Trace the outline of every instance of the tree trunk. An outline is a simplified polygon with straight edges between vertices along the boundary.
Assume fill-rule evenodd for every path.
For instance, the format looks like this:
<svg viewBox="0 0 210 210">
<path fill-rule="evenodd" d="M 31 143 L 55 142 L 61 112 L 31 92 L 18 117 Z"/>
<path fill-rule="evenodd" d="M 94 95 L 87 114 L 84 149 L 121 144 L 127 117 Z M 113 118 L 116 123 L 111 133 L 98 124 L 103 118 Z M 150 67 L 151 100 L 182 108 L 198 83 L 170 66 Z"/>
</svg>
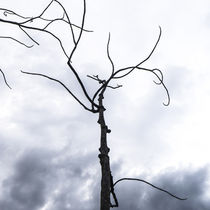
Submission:
<svg viewBox="0 0 210 210">
<path fill-rule="evenodd" d="M 101 179 L 101 186 L 100 205 L 100 210 L 110 210 L 110 167 L 109 158 L 108 154 L 110 149 L 108 148 L 107 143 L 107 133 L 111 132 L 110 131 L 105 123 L 104 116 L 104 112 L 105 110 L 103 106 L 103 90 L 102 92 L 99 96 L 99 107 L 100 105 L 99 112 L 99 117 L 98 122 L 100 125 L 101 133 L 100 142 L 100 146 L 99 150 L 100 152 L 99 156 L 101 167 L 102 178 Z"/>
</svg>

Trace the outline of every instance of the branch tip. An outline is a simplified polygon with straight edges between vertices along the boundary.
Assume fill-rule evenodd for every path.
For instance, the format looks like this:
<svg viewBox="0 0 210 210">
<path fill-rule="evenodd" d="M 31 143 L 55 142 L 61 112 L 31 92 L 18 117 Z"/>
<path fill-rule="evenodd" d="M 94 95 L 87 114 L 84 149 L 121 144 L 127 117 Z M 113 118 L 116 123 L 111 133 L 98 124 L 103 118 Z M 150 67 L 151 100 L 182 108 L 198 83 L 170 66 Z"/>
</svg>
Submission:
<svg viewBox="0 0 210 210">
<path fill-rule="evenodd" d="M 12 89 L 8 83 L 6 79 L 6 77 L 3 71 L 0 69 L 0 71 L 3 77 L 5 83 L 9 89 Z"/>
</svg>

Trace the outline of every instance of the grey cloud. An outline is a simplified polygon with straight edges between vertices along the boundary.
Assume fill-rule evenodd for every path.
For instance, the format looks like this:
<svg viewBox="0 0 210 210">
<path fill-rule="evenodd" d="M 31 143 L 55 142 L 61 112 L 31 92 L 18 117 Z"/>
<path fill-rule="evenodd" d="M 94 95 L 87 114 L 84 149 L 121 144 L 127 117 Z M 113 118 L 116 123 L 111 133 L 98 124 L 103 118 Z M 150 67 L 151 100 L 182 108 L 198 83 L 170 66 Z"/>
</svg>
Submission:
<svg viewBox="0 0 210 210">
<path fill-rule="evenodd" d="M 59 151 L 53 151 L 41 149 L 32 150 L 24 152 L 22 156 L 16 161 L 13 174 L 3 182 L 2 196 L 0 200 L 0 210 L 40 210 L 44 205 L 48 206 L 46 210 L 95 210 L 99 209 L 100 177 L 100 169 L 97 158 L 97 154 L 93 152 L 88 153 L 71 151 L 71 147 L 67 147 Z M 208 168 L 206 167 L 195 171 L 190 169 L 171 171 L 166 171 L 152 178 L 151 182 L 181 197 L 188 197 L 188 201 L 180 201 L 173 198 L 142 183 L 132 182 L 120 183 L 116 185 L 115 190 L 119 203 L 119 210 L 125 210 L 129 209 L 136 210 L 154 210 L 152 209 L 160 210 L 164 209 L 169 210 L 174 210 L 178 209 L 183 210 L 207 210 L 210 204 L 210 200 L 205 200 L 206 184 L 208 176 Z M 121 175 L 122 168 L 122 162 L 116 162 L 112 164 L 112 171 L 115 179 Z M 147 177 L 144 174 L 142 178 Z"/>
<path fill-rule="evenodd" d="M 13 174 L 5 180 L 2 185 L 2 196 L 0 199 L 0 210 L 38 210 L 48 203 L 49 203 L 49 210 L 68 209 L 76 209 L 81 210 L 90 209 L 94 209 L 95 202 L 94 204 L 96 193 L 93 197 L 93 191 L 97 188 L 99 177 L 95 166 L 97 158 L 97 154 L 91 153 L 86 154 L 82 153 L 73 154 L 66 148 L 58 152 L 40 149 L 37 149 L 24 152 L 22 156 L 16 161 Z"/>
<path fill-rule="evenodd" d="M 47 164 L 47 155 L 43 155 L 43 154 L 39 152 L 35 152 L 29 153 L 28 152 L 22 156 L 16 163 L 14 171 L 14 174 L 3 182 L 3 196 L 0 200 L 0 209 L 5 210 L 22 210 L 29 209 L 33 210 L 37 209 L 43 205 L 45 201 L 45 193 L 47 184 L 46 183 L 46 178 L 49 172 L 49 168 Z"/>
<path fill-rule="evenodd" d="M 178 196 L 183 197 L 187 196 L 189 198 L 185 201 L 180 201 L 173 198 L 163 193 L 143 184 L 139 183 L 133 183 L 121 184 L 121 186 L 116 187 L 119 201 L 120 205 L 119 210 L 125 210 L 127 209 L 138 210 L 142 209 L 147 210 L 178 210 L 176 209 L 183 210 L 205 210 L 209 209 L 210 204 L 210 200 L 205 200 L 205 192 L 207 191 L 206 180 L 207 182 L 208 168 L 202 168 L 196 171 L 190 170 L 170 171 L 160 174 L 152 179 L 152 183 L 154 183 L 159 186 L 169 191 Z"/>
</svg>

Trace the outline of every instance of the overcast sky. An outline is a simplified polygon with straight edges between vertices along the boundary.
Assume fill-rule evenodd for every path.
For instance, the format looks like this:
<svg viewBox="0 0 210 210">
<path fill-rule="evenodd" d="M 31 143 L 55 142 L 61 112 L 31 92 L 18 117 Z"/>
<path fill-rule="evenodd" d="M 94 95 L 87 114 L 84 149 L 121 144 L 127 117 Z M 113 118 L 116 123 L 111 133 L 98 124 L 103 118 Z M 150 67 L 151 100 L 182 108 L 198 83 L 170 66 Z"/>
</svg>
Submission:
<svg viewBox="0 0 210 210">
<path fill-rule="evenodd" d="M 96 74 L 105 79 L 111 74 L 111 66 L 106 54 L 106 45 L 109 33 L 111 33 L 110 54 L 117 68 L 135 65 L 148 56 L 159 35 L 159 25 L 162 29 L 162 37 L 157 49 L 151 58 L 143 67 L 161 69 L 164 75 L 164 81 L 170 93 L 171 103 L 167 107 L 162 104 L 167 102 L 167 95 L 163 87 L 154 83 L 155 77 L 151 73 L 138 71 L 115 83 L 124 85 L 121 89 L 107 91 L 105 96 L 106 122 L 112 131 L 107 138 L 110 149 L 111 168 L 115 181 L 123 176 L 144 179 L 181 197 L 187 197 L 188 201 L 179 201 L 142 183 L 127 181 L 119 183 L 115 189 L 119 204 L 119 210 L 178 210 L 208 210 L 210 205 L 209 123 L 210 91 L 209 79 L 210 75 L 210 0 L 108 0 L 104 1 L 90 0 L 87 3 L 87 12 L 85 28 L 95 32 L 84 33 L 79 46 L 72 60 L 73 64 L 82 78 L 87 89 L 92 94 L 98 87 L 98 83 L 85 76 Z M 80 88 L 67 66 L 67 60 L 56 40 L 48 35 L 40 32 L 29 32 L 40 45 L 29 49 L 9 39 L 0 39 L 0 68 L 4 71 L 12 90 L 8 88 L 0 77 L 0 204 L 0 210 L 99 210 L 100 176 L 100 166 L 98 158 L 99 138 L 99 127 L 97 123 L 97 115 L 86 111 L 59 85 L 43 78 L 22 74 L 19 70 L 43 73 L 61 80 L 83 101 L 87 104 Z M 46 0 L 1 0 L 0 7 L 11 9 L 25 16 L 38 16 L 50 1 Z M 82 12 L 82 0 L 61 0 L 73 23 L 80 25 Z M 34 44 L 27 36 L 16 27 L 0 23 L 0 36 L 11 36 L 28 45 Z M 67 52 L 72 50 L 72 41 L 70 29 L 61 23 L 55 23 L 50 29 L 61 38 Z M 45 17 L 50 18 L 62 17 L 62 11 L 55 2 Z M 5 18 L 15 18 L 11 16 L 7 17 L 0 15 Z"/>
</svg>

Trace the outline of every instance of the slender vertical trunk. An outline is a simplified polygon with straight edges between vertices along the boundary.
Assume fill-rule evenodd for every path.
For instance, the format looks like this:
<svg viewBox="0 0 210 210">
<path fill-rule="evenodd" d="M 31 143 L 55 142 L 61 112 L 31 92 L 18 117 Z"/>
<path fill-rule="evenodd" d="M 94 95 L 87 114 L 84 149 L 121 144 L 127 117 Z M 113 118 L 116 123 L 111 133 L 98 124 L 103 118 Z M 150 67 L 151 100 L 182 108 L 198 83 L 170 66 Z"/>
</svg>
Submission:
<svg viewBox="0 0 210 210">
<path fill-rule="evenodd" d="M 110 210 L 110 167 L 109 158 L 108 154 L 110 149 L 108 148 L 107 143 L 107 134 L 109 131 L 105 122 L 104 117 L 104 112 L 105 110 L 103 106 L 103 90 L 102 92 L 99 96 L 99 107 L 100 105 L 99 112 L 99 117 L 98 122 L 100 125 L 101 133 L 100 142 L 100 146 L 99 150 L 100 152 L 99 156 L 101 167 L 102 178 L 101 179 L 101 186 L 100 205 L 100 210 Z"/>
</svg>

